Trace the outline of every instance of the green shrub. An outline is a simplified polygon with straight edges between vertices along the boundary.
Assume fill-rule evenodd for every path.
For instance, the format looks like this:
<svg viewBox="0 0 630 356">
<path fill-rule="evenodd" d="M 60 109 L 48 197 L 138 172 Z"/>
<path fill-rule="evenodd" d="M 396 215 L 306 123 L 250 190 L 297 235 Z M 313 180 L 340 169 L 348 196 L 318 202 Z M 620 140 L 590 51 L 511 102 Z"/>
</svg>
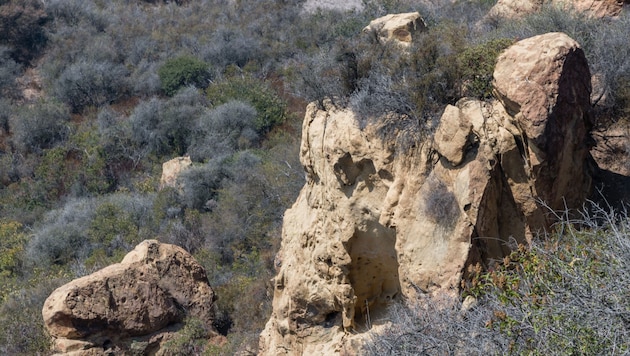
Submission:
<svg viewBox="0 0 630 356">
<path fill-rule="evenodd" d="M 274 91 L 269 85 L 264 82 L 248 76 L 241 77 L 235 76 L 213 84 L 207 90 L 208 97 L 213 105 L 217 106 L 233 100 L 239 100 L 250 104 L 256 109 L 257 115 L 253 124 L 255 129 L 259 134 L 263 135 L 267 133 L 274 127 L 284 122 L 286 104 Z"/>
<path fill-rule="evenodd" d="M 194 86 L 200 88 L 206 88 L 211 78 L 208 65 L 202 61 L 190 56 L 181 56 L 167 61 L 158 69 L 158 73 L 160 80 L 162 89 L 168 96 L 172 96 L 181 88 L 187 86 Z"/>
<path fill-rule="evenodd" d="M 204 322 L 191 316 L 189 316 L 184 322 L 184 326 L 176 333 L 174 338 L 166 342 L 161 350 L 163 350 L 165 354 L 176 356 L 197 355 L 202 355 L 205 351 L 209 336 L 211 336 L 211 332 Z"/>
<path fill-rule="evenodd" d="M 487 99 L 492 97 L 492 82 L 494 69 L 497 58 L 501 52 L 514 43 L 512 39 L 494 39 L 479 45 L 468 47 L 456 56 L 457 65 L 459 69 L 460 77 L 459 81 L 464 85 L 463 96 L 470 96 L 482 99 Z"/>
</svg>

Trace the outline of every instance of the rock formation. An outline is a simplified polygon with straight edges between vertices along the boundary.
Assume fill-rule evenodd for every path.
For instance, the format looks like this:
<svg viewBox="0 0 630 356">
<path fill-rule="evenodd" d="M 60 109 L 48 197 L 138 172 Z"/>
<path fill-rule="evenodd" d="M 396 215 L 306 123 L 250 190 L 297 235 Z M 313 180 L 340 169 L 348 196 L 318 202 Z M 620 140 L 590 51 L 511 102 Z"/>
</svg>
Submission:
<svg viewBox="0 0 630 356">
<path fill-rule="evenodd" d="M 630 3 L 628 0 L 498 0 L 494 7 L 489 11 L 489 16 L 493 17 L 518 18 L 541 10 L 545 5 L 563 7 L 581 12 L 585 12 L 596 17 L 611 17 L 619 15 L 625 3 Z"/>
<path fill-rule="evenodd" d="M 166 162 L 162 166 L 162 175 L 160 181 L 160 190 L 166 187 L 181 188 L 181 187 L 177 181 L 181 173 L 192 166 L 192 162 L 189 156 L 183 157 L 177 157 Z"/>
<path fill-rule="evenodd" d="M 436 293 L 457 293 L 466 265 L 502 257 L 509 252 L 510 243 L 526 243 L 536 231 L 547 228 L 550 221 L 539 199 L 555 209 L 579 205 L 588 194 L 591 186 L 589 143 L 590 74 L 584 54 L 577 43 L 564 34 L 551 33 L 518 42 L 499 57 L 495 73 L 496 100 L 488 102 L 466 99 L 446 108 L 433 139 L 419 139 L 411 144 L 400 144 L 409 132 L 420 131 L 420 124 L 404 117 L 393 117 L 362 127 L 351 110 L 333 106 L 330 102 L 322 110 L 313 104 L 308 107 L 303 126 L 300 159 L 306 171 L 307 181 L 293 207 L 285 213 L 281 248 L 277 256 L 273 311 L 259 342 L 262 355 L 337 354 L 354 349 L 362 331 L 378 321 L 390 300 Z M 385 130 L 391 120 L 406 120 L 397 130 Z"/>
<path fill-rule="evenodd" d="M 377 41 L 383 44 L 393 41 L 403 45 L 409 45 L 412 41 L 413 35 L 426 29 L 426 24 L 418 12 L 414 12 L 412 13 L 390 14 L 371 21 L 369 25 L 364 28 L 363 32 L 370 35 Z"/>
<path fill-rule="evenodd" d="M 112 265 L 92 274 L 73 281 L 55 290 L 45 302 L 42 312 L 46 329 L 53 338 L 54 351 L 72 355 L 135 354 L 159 354 L 160 345 L 174 336 L 186 316 L 191 315 L 205 323 L 208 329 L 212 331 L 214 293 L 208 283 L 205 271 L 185 250 L 174 245 L 162 244 L 154 240 L 145 240 L 126 256 L 121 263 Z"/>
</svg>

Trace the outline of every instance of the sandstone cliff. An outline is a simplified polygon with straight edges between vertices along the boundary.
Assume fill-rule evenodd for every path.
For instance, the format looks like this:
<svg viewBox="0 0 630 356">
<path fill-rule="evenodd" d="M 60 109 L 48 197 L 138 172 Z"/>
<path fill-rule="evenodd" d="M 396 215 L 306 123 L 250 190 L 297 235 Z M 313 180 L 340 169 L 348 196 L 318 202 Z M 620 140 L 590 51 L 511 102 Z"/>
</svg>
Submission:
<svg viewBox="0 0 630 356">
<path fill-rule="evenodd" d="M 591 158 L 589 153 L 590 105 L 590 74 L 584 54 L 577 43 L 562 33 L 551 33 L 518 42 L 499 57 L 495 72 L 495 100 L 485 102 L 466 98 L 446 108 L 433 139 L 421 139 L 411 145 L 398 145 L 395 141 L 409 131 L 420 130 L 419 122 L 407 122 L 407 128 L 385 136 L 380 134 L 389 121 L 407 119 L 392 117 L 362 128 L 351 110 L 327 104 L 324 110 L 310 104 L 304 120 L 300 158 L 306 172 L 307 181 L 294 205 L 285 214 L 281 249 L 277 256 L 273 312 L 261 337 L 260 350 L 263 355 L 308 355 L 341 353 L 356 348 L 353 344 L 369 326 L 381 316 L 390 301 L 419 294 L 456 293 L 466 265 L 504 256 L 512 243 L 526 243 L 536 231 L 547 228 L 551 221 L 540 201 L 555 209 L 579 205 L 588 194 L 591 186 Z"/>
<path fill-rule="evenodd" d="M 78 356 L 114 354 L 165 354 L 160 351 L 162 345 L 174 336 L 187 315 L 191 315 L 205 323 L 208 329 L 212 331 L 214 293 L 208 283 L 205 271 L 184 249 L 173 245 L 162 244 L 153 239 L 141 243 L 118 264 L 114 264 L 95 273 L 73 281 L 55 290 L 46 300 L 42 312 L 46 328 L 53 339 L 53 350 L 65 354 Z"/>
</svg>

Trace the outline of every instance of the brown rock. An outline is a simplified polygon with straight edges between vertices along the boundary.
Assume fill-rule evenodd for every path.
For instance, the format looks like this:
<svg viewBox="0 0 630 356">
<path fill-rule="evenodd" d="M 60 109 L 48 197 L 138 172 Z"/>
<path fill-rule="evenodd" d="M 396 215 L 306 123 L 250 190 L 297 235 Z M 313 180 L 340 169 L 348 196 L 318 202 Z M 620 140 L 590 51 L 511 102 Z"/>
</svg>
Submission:
<svg viewBox="0 0 630 356">
<path fill-rule="evenodd" d="M 466 265 L 506 256 L 511 243 L 527 243 L 533 232 L 547 228 L 549 223 L 536 199 L 543 199 L 555 208 L 572 207 L 582 202 L 590 187 L 588 132 L 590 77 L 583 54 L 575 42 L 562 34 L 550 34 L 518 43 L 500 57 L 495 74 L 498 99 L 486 102 L 464 98 L 446 109 L 433 143 L 428 140 L 409 146 L 395 144 L 403 135 L 419 130 L 419 123 L 403 118 L 389 117 L 380 123 L 361 128 L 351 110 L 338 108 L 328 103 L 323 110 L 312 104 L 308 107 L 304 122 L 300 159 L 307 173 L 307 181 L 294 205 L 285 214 L 281 249 L 277 256 L 273 311 L 260 340 L 260 351 L 262 355 L 341 354 L 356 346 L 371 322 L 384 316 L 388 302 L 402 297 L 457 293 Z M 381 125 L 393 120 L 407 120 L 400 130 L 383 137 Z"/>
<path fill-rule="evenodd" d="M 65 352 L 73 351 L 98 352 L 111 349 L 123 352 L 129 348 L 129 340 L 133 337 L 146 336 L 148 346 L 150 340 L 157 342 L 177 329 L 176 324 L 181 323 L 186 315 L 192 315 L 206 323 L 210 329 L 213 318 L 212 307 L 215 297 L 208 283 L 204 269 L 183 249 L 174 245 L 162 244 L 154 240 L 145 240 L 126 256 L 121 263 L 112 265 L 92 274 L 73 281 L 55 290 L 45 302 L 42 312 L 46 329 L 53 338 L 56 351 Z"/>
<path fill-rule="evenodd" d="M 370 22 L 370 24 L 363 29 L 363 32 L 369 34 L 379 42 L 384 44 L 390 41 L 395 41 L 398 43 L 407 45 L 411 43 L 415 33 L 422 31 L 426 28 L 426 24 L 417 11 L 412 13 L 390 14 L 374 20 Z"/>
</svg>

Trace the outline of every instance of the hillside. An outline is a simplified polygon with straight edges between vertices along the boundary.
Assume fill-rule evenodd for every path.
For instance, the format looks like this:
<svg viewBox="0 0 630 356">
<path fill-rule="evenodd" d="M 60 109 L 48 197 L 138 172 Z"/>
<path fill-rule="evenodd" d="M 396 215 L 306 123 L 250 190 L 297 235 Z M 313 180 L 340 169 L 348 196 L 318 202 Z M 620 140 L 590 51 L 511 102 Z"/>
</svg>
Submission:
<svg viewBox="0 0 630 356">
<path fill-rule="evenodd" d="M 621 213 L 627 198 L 630 103 L 630 14 L 627 8 L 616 17 L 594 17 L 585 12 L 547 5 L 532 13 L 509 19 L 488 15 L 497 1 L 380 1 L 346 2 L 347 8 L 316 8 L 331 2 L 199 0 L 165 1 L 0 0 L 0 177 L 0 323 L 0 354 L 15 355 L 50 354 L 51 344 L 40 313 L 45 299 L 58 287 L 119 261 L 145 239 L 181 246 L 203 266 L 216 299 L 212 326 L 189 319 L 170 351 L 181 354 L 228 354 L 258 352 L 259 336 L 272 314 L 274 287 L 270 281 L 277 273 L 285 212 L 298 200 L 301 188 L 316 178 L 300 160 L 305 115 L 332 107 L 352 111 L 357 135 L 367 135 L 371 127 L 381 127 L 366 143 L 386 142 L 396 133 L 395 149 L 403 156 L 433 138 L 448 105 L 455 106 L 461 98 L 492 100 L 495 63 L 500 53 L 518 41 L 549 32 L 564 32 L 580 45 L 593 77 L 590 104 L 592 129 L 588 146 L 598 168 L 593 171 L 594 191 L 587 199 L 598 202 L 600 208 L 587 206 L 581 215 L 559 212 L 560 223 L 547 230 L 548 238 L 517 248 L 499 268 L 489 263 L 471 268 L 461 287 L 463 296 L 472 295 L 481 306 L 464 324 L 457 312 L 462 301 L 459 296 L 435 313 L 435 304 L 408 300 L 381 307 L 393 324 L 382 323 L 364 352 L 397 354 L 439 353 L 463 335 L 481 335 L 492 343 L 494 352 L 565 349 L 575 354 L 628 353 L 628 271 L 627 217 Z M 418 11 L 426 25 L 405 48 L 369 37 L 361 30 L 380 16 Z M 186 162 L 167 184 L 161 181 L 164 163 L 173 160 Z M 357 171 L 343 171 L 348 187 L 369 166 L 360 166 Z M 605 315 L 608 326 L 581 327 L 597 322 L 588 316 Z M 224 336 L 221 342 L 207 340 L 216 332 Z M 421 329 L 418 323 L 436 325 L 434 329 Z M 432 345 L 417 340 L 438 340 Z"/>
</svg>

